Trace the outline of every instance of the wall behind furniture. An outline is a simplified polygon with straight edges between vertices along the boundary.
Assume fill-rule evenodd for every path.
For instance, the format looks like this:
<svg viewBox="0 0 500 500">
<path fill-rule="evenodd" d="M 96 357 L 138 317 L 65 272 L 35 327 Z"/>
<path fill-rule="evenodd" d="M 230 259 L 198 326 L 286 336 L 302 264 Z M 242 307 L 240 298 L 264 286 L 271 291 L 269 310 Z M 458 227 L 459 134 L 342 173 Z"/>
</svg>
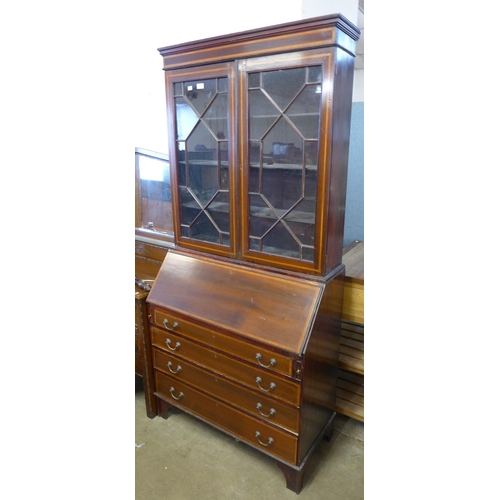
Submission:
<svg viewBox="0 0 500 500">
<path fill-rule="evenodd" d="M 345 217 L 344 240 L 344 247 L 356 240 L 364 241 L 364 102 L 353 102 L 351 122 L 351 130 L 348 169 L 347 187 Z"/>
<path fill-rule="evenodd" d="M 131 35 L 135 37 L 136 52 L 133 56 L 132 74 L 137 91 L 134 97 L 133 105 L 135 146 L 167 154 L 167 126 L 164 81 L 162 66 L 162 59 L 156 48 L 211 37 L 301 19 L 301 0 L 254 0 L 242 3 L 231 0 L 219 0 L 215 3 L 198 0 L 188 2 L 166 2 L 162 0 L 145 0 L 137 10 L 137 31 Z"/>
</svg>

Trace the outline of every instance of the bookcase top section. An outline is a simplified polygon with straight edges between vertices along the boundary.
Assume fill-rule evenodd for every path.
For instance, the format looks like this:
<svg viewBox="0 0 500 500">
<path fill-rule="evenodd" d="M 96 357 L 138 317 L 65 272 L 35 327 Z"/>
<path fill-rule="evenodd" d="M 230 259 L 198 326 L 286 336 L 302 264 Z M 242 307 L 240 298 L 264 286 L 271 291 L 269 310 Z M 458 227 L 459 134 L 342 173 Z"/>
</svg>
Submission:
<svg viewBox="0 0 500 500">
<path fill-rule="evenodd" d="M 159 53 L 163 56 L 164 70 L 232 60 L 250 57 L 256 57 L 290 50 L 297 51 L 330 46 L 339 46 L 354 56 L 355 52 L 355 45 L 360 36 L 360 30 L 340 13 L 311 18 L 214 37 L 158 48 Z"/>
</svg>

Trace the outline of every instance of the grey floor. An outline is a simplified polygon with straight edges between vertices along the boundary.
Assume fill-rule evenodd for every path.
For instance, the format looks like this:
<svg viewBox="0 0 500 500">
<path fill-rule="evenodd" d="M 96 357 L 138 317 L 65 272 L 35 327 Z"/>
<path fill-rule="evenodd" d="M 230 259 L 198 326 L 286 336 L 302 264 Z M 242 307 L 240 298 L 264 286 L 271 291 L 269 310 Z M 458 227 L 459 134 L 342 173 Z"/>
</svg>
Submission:
<svg viewBox="0 0 500 500">
<path fill-rule="evenodd" d="M 271 458 L 175 408 L 170 410 L 170 417 L 166 420 L 160 417 L 149 419 L 146 414 L 143 389 L 139 383 L 135 393 L 136 415 L 136 473 L 135 482 L 136 500 L 219 500 L 250 499 L 269 500 L 274 499 L 327 500 L 359 500 L 364 498 L 364 424 L 339 414 L 335 419 L 334 435 L 330 442 L 324 440 L 313 455 L 299 496 L 286 488 L 284 475 Z"/>
</svg>

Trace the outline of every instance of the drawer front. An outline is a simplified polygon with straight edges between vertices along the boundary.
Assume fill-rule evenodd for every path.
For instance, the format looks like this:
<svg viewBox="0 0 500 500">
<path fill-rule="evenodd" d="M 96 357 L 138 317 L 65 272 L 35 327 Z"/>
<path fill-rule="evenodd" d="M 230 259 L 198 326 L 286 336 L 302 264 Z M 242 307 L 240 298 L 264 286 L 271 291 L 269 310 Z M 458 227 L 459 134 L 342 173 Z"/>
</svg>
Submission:
<svg viewBox="0 0 500 500">
<path fill-rule="evenodd" d="M 202 418 L 255 446 L 260 449 L 295 465 L 297 458 L 297 437 L 270 425 L 228 406 L 224 403 L 204 394 L 177 380 L 159 371 L 155 371 L 157 392 L 159 396 L 178 407 L 185 408 Z"/>
<path fill-rule="evenodd" d="M 178 356 L 194 362 L 216 372 L 224 375 L 251 388 L 288 402 L 295 406 L 299 406 L 300 398 L 300 383 L 282 377 L 269 371 L 234 359 L 221 353 L 215 352 L 208 348 L 195 343 L 173 333 L 152 327 L 151 332 L 153 345 L 168 352 L 170 350 Z"/>
<path fill-rule="evenodd" d="M 277 400 L 256 391 L 247 389 L 213 373 L 205 370 L 175 356 L 157 349 L 153 349 L 153 361 L 155 368 L 162 370 L 171 377 L 190 384 L 199 389 L 225 401 L 231 405 L 240 407 L 253 415 L 266 421 L 298 434 L 300 415 L 298 409 L 286 406 Z"/>
<path fill-rule="evenodd" d="M 173 332 L 184 335 L 204 343 L 211 347 L 227 352 L 252 363 L 289 376 L 293 375 L 292 369 L 293 367 L 291 358 L 281 355 L 224 335 L 207 328 L 196 325 L 181 319 L 165 311 L 155 309 L 153 315 L 153 320 L 156 325 L 162 328 L 173 328 Z"/>
</svg>

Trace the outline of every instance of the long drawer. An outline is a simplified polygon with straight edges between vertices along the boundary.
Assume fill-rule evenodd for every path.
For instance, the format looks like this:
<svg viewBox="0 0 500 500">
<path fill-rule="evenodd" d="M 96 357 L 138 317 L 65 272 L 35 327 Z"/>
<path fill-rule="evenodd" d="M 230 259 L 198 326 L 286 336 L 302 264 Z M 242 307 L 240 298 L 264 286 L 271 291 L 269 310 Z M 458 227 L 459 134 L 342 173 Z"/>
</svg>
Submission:
<svg viewBox="0 0 500 500">
<path fill-rule="evenodd" d="M 290 403 L 295 406 L 299 406 L 300 400 L 300 383 L 264 369 L 242 362 L 218 352 L 213 351 L 207 347 L 199 345 L 171 332 L 152 327 L 151 334 L 153 345 L 166 351 L 170 350 L 179 356 L 185 358 L 246 385 L 253 389 L 258 390 Z"/>
<path fill-rule="evenodd" d="M 296 464 L 297 458 L 297 437 L 252 417 L 194 389 L 180 381 L 159 371 L 155 371 L 157 392 L 159 396 L 177 406 L 185 408 L 202 418 L 255 446 L 277 457 Z"/>
<path fill-rule="evenodd" d="M 207 328 L 183 320 L 167 311 L 155 309 L 154 309 L 152 321 L 158 326 L 204 343 L 209 346 L 234 355 L 258 366 L 262 366 L 289 376 L 293 376 L 293 364 L 292 359 L 278 353 L 248 344 L 243 341 L 224 335 Z"/>
<path fill-rule="evenodd" d="M 157 349 L 153 349 L 153 359 L 154 367 L 163 371 L 173 378 L 190 384 L 197 388 L 244 410 L 256 416 L 297 434 L 299 429 L 300 414 L 299 409 L 288 406 L 275 399 L 255 390 L 250 390 L 228 380 L 214 373 L 201 368 L 183 359 Z"/>
</svg>

